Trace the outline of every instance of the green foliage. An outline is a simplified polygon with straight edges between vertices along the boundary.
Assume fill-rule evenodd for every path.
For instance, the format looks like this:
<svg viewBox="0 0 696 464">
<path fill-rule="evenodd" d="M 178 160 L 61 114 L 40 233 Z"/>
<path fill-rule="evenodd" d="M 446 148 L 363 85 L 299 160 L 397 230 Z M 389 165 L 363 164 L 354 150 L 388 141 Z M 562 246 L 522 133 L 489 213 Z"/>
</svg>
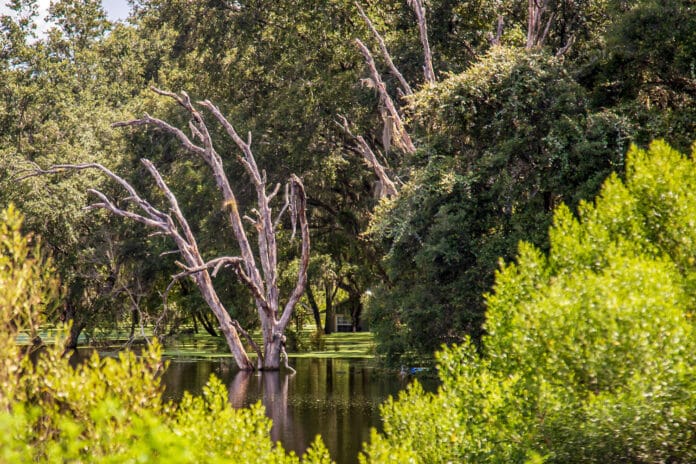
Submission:
<svg viewBox="0 0 696 464">
<path fill-rule="evenodd" d="M 216 463 L 229 462 L 300 463 L 298 458 L 270 440 L 270 424 L 260 403 L 249 409 L 235 410 L 229 403 L 225 386 L 213 376 L 201 397 L 186 396 L 179 405 L 162 404 L 159 375 L 164 367 L 158 342 L 151 344 L 140 353 L 126 352 L 115 358 L 100 358 L 96 353 L 86 362 L 74 368 L 63 352 L 64 333 L 50 345 L 34 351 L 31 356 L 15 343 L 20 331 L 35 332 L 41 311 L 56 298 L 56 282 L 50 262 L 41 258 L 38 247 L 31 246 L 30 239 L 20 234 L 21 216 L 11 207 L 0 216 L 0 339 L 4 347 L 0 356 L 0 459 L 4 462 L 148 462 Z M 318 439 L 301 462 L 324 463 L 330 462 L 325 448 Z"/>
<path fill-rule="evenodd" d="M 57 282 L 52 278 L 53 270 L 50 261 L 41 256 L 38 244 L 32 244 L 32 238 L 20 234 L 21 216 L 11 205 L 0 213 L 0 342 L 4 348 L 0 354 L 0 410 L 8 408 L 15 393 L 21 389 L 15 380 L 17 372 L 21 367 L 16 361 L 22 357 L 20 348 L 16 345 L 15 340 L 21 329 L 26 330 L 31 339 L 35 339 L 38 335 L 41 313 L 53 304 L 58 294 Z"/>
<path fill-rule="evenodd" d="M 371 328 L 376 332 L 380 350 L 391 363 L 412 352 L 427 356 L 444 343 L 460 342 L 467 333 L 478 341 L 485 312 L 481 295 L 490 288 L 498 259 L 513 257 L 519 239 L 547 248 L 547 231 L 554 206 L 564 201 L 574 207 L 580 199 L 594 196 L 604 178 L 615 169 L 621 169 L 629 126 L 625 120 L 609 111 L 591 112 L 585 92 L 572 78 L 558 58 L 499 46 L 463 73 L 454 75 L 417 93 L 410 102 L 411 115 L 427 129 L 421 137 L 428 145 L 413 159 L 409 182 L 403 186 L 397 199 L 377 210 L 370 229 L 387 251 L 385 265 L 390 281 L 376 290 L 371 303 Z"/>
<path fill-rule="evenodd" d="M 677 0 L 669 2 L 650 0 L 632 1 L 631 8 L 616 18 L 606 35 L 606 51 L 582 72 L 582 79 L 591 88 L 598 105 L 619 107 L 623 114 L 635 121 L 637 140 L 646 144 L 651 138 L 662 137 L 670 140 L 678 149 L 687 150 L 696 130 L 695 100 L 696 96 L 696 16 L 692 0 Z"/>
<path fill-rule="evenodd" d="M 693 283 L 696 200 L 693 190 L 696 174 L 693 158 L 687 159 L 662 142 L 653 143 L 648 152 L 634 148 L 628 153 L 625 183 L 614 176 L 605 183 L 594 204 L 582 203 L 576 219 L 564 205 L 556 210 L 548 255 L 528 243 L 521 243 L 517 263 L 504 265 L 497 275 L 493 293 L 487 296 L 488 312 L 482 354 L 470 343 L 444 349 L 438 356 L 442 386 L 436 394 L 426 394 L 416 385 L 383 406 L 384 430 L 366 449 L 365 462 L 383 462 L 385 456 L 400 455 L 417 462 L 692 462 L 696 457 L 693 423 L 696 419 L 696 352 L 693 316 L 696 294 Z"/>
<path fill-rule="evenodd" d="M 145 270 L 153 266 L 133 265 L 142 255 L 130 239 L 140 231 L 111 224 L 107 216 L 83 210 L 88 202 L 87 188 L 106 189 L 98 176 L 46 176 L 17 181 L 21 174 L 37 166 L 67 163 L 101 162 L 112 168 L 128 164 L 123 141 L 108 125 L 123 118 L 124 108 L 145 84 L 142 61 L 146 61 L 141 42 L 137 42 L 131 28 L 109 25 L 99 2 L 66 0 L 52 4 L 50 17 L 54 25 L 44 38 L 32 38 L 29 32 L 36 18 L 26 17 L 27 24 L 10 16 L 2 16 L 0 42 L 13 44 L 3 48 L 0 69 L 0 194 L 0 208 L 12 202 L 26 215 L 25 230 L 41 235 L 45 245 L 52 253 L 57 271 L 67 289 L 63 304 L 52 314 L 51 319 L 73 320 L 73 336 L 84 328 L 92 333 L 97 325 L 107 330 L 131 318 L 132 296 L 140 301 L 155 279 L 147 279 Z M 31 2 L 17 0 L 18 8 L 31 9 Z"/>
</svg>

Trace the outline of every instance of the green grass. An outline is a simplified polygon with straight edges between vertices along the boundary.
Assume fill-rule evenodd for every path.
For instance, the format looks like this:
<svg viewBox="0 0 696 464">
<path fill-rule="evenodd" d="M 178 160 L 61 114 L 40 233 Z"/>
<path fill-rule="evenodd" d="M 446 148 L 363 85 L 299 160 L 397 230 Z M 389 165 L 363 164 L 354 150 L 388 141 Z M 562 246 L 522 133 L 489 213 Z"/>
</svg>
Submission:
<svg viewBox="0 0 696 464">
<path fill-rule="evenodd" d="M 310 350 L 311 345 L 310 338 L 314 332 L 314 325 L 307 325 L 299 333 L 299 345 L 305 347 L 305 351 L 289 350 L 288 354 L 292 358 L 354 358 L 367 359 L 374 358 L 374 339 L 372 333 L 368 332 L 348 333 L 336 333 L 322 337 L 323 341 L 323 350 Z M 163 354 L 167 357 L 174 357 L 182 359 L 208 359 L 227 358 L 232 357 L 223 337 L 213 337 L 204 332 L 196 334 L 185 334 L 164 338 L 163 343 Z M 86 344 L 81 340 L 80 346 L 92 346 L 101 350 L 119 350 L 126 347 L 127 333 L 114 331 L 108 334 L 102 331 L 94 344 Z M 49 327 L 40 334 L 43 340 L 52 340 L 57 332 L 54 327 Z M 26 334 L 20 334 L 17 341 L 21 344 L 27 344 L 31 341 Z M 259 345 L 262 341 L 260 332 L 255 332 L 251 335 Z M 246 349 L 250 356 L 256 356 L 252 349 Z"/>
<path fill-rule="evenodd" d="M 323 337 L 324 341 L 324 351 L 312 351 L 296 353 L 289 353 L 289 357 L 308 358 L 374 358 L 374 338 L 372 333 L 368 332 L 357 332 L 355 333 L 336 333 L 329 335 Z"/>
<path fill-rule="evenodd" d="M 324 349 L 319 351 L 305 351 L 299 352 L 291 351 L 287 354 L 292 358 L 298 357 L 307 358 L 359 358 L 368 359 L 374 357 L 374 339 L 372 333 L 366 332 L 358 333 L 336 333 L 323 337 L 324 343 Z M 211 359 L 231 357 L 224 340 L 220 337 L 212 337 L 207 334 L 194 334 L 174 337 L 165 340 L 164 355 L 178 358 Z M 306 347 L 310 346 L 309 340 L 312 330 L 302 330 L 300 334 L 300 344 Z M 253 337 L 257 343 L 261 343 L 260 333 L 253 333 Z M 251 357 L 255 355 L 252 350 L 246 349 Z"/>
</svg>

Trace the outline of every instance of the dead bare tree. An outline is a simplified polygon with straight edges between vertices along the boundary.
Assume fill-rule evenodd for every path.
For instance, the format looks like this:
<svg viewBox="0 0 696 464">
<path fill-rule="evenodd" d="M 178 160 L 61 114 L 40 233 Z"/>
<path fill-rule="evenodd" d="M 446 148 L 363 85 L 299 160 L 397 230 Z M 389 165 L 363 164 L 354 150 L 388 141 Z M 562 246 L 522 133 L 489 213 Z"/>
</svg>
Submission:
<svg viewBox="0 0 696 464">
<path fill-rule="evenodd" d="M 427 23 L 425 9 L 422 0 L 408 0 L 408 4 L 413 10 L 416 16 L 419 30 L 420 37 L 424 55 L 424 64 L 423 68 L 425 81 L 432 84 L 436 82 L 432 61 L 432 55 L 428 38 Z"/>
<path fill-rule="evenodd" d="M 548 0 L 528 0 L 528 17 L 527 34 L 526 49 L 530 50 L 534 48 L 542 47 L 547 37 L 552 23 L 554 19 L 554 13 L 552 12 L 546 16 L 548 4 Z"/>
<path fill-rule="evenodd" d="M 404 124 L 403 119 L 380 74 L 370 49 L 359 39 L 355 39 L 355 44 L 363 56 L 371 77 L 361 80 L 365 85 L 376 90 L 379 97 L 379 111 L 383 122 L 382 143 L 386 153 L 390 150 L 392 143 L 398 149 L 407 154 L 412 154 L 416 153 L 416 148 Z M 380 184 L 378 194 L 379 198 L 396 196 L 398 192 L 395 182 L 389 177 L 386 170 L 364 138 L 353 134 L 345 117 L 338 115 L 342 122 L 338 125 L 355 141 L 357 146 L 356 150 L 373 170 Z M 425 10 L 422 0 L 407 0 L 416 15 L 422 45 L 424 52 L 424 75 L 426 83 L 432 83 L 436 82 L 432 64 L 432 56 L 428 40 Z M 368 16 L 356 1 L 356 6 L 360 15 L 377 41 L 383 58 L 390 72 L 398 81 L 400 86 L 399 93 L 403 96 L 411 95 L 413 90 L 395 65 L 383 39 Z"/>
<path fill-rule="evenodd" d="M 255 369 L 240 339 L 240 333 L 257 353 L 257 368 L 261 370 L 279 370 L 284 347 L 284 333 L 296 305 L 303 294 L 306 283 L 310 249 L 309 227 L 306 216 L 306 197 L 303 184 L 297 176 L 292 175 L 285 189 L 285 202 L 277 216 L 273 217 L 270 204 L 280 191 L 280 183 L 268 194 L 265 172 L 259 170 L 251 149 L 251 135 L 244 141 L 217 107 L 207 100 L 198 104 L 210 111 L 242 152 L 236 157 L 247 173 L 255 189 L 257 208 L 252 210 L 253 217 L 240 214 L 236 198 L 202 115 L 194 106 L 186 93 L 177 94 L 153 88 L 156 93 L 173 99 L 191 115 L 189 126 L 194 137 L 189 138 L 181 129 L 146 114 L 140 119 L 115 123 L 114 127 L 152 126 L 174 136 L 187 151 L 203 160 L 211 169 L 216 184 L 223 196 L 224 204 L 241 256 L 221 257 L 208 261 L 203 259 L 192 231 L 173 194 L 154 165 L 149 160 L 141 160 L 167 200 L 169 212 L 162 212 L 141 197 L 129 183 L 100 164 L 57 165 L 44 170 L 37 170 L 34 175 L 62 172 L 68 170 L 98 169 L 123 187 L 129 193 L 124 201 L 138 208 L 139 212 L 121 208 L 99 191 L 89 190 L 101 200 L 87 208 L 104 208 L 116 215 L 142 223 L 173 239 L 184 262 L 177 262 L 183 271 L 173 276 L 173 283 L 180 279 L 189 278 L 194 282 L 219 322 L 223 334 L 239 368 L 245 370 Z M 212 280 L 222 268 L 231 268 L 253 296 L 261 325 L 264 346 L 260 348 L 237 321 L 232 319 L 215 292 Z M 278 282 L 276 232 L 281 216 L 287 211 L 291 212 L 293 228 L 299 223 L 301 239 L 301 258 L 295 285 L 281 309 Z M 249 221 L 256 231 L 258 257 L 261 263 L 259 267 L 241 219 Z"/>
</svg>

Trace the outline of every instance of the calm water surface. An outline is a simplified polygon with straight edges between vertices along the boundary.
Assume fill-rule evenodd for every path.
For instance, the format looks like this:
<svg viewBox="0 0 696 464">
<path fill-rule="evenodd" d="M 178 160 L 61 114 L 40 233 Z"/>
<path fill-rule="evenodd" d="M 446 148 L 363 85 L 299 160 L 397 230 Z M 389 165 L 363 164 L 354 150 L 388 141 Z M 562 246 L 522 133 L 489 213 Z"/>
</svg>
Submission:
<svg viewBox="0 0 696 464">
<path fill-rule="evenodd" d="M 229 368 L 229 361 L 185 361 L 173 359 L 163 377 L 163 381 L 166 387 L 165 398 L 175 400 L 180 399 L 185 391 L 199 395 L 211 374 L 215 374 L 228 386 L 230 402 L 235 407 L 243 407 L 262 401 L 267 415 L 273 422 L 271 433 L 273 441 L 280 441 L 286 450 L 292 450 L 301 456 L 317 435 L 321 435 L 333 459 L 339 464 L 355 463 L 363 442 L 368 441 L 371 426 L 380 429 L 379 407 L 390 395 L 394 396 L 408 384 L 397 375 L 382 373 L 372 368 L 366 360 L 331 359 L 290 359 L 297 372 L 294 376 L 281 372 L 253 373 L 242 372 Z M 433 389 L 434 385 L 425 385 Z"/>
</svg>

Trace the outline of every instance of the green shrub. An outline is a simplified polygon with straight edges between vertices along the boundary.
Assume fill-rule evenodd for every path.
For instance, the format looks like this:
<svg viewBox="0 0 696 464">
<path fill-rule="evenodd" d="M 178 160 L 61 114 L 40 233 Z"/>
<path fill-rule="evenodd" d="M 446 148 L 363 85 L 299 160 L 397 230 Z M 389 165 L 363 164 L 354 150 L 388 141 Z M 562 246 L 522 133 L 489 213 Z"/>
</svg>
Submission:
<svg viewBox="0 0 696 464">
<path fill-rule="evenodd" d="M 362 461 L 383 462 L 386 456 L 403 456 L 414 462 L 622 462 L 647 463 L 696 462 L 696 350 L 693 315 L 696 304 L 695 269 L 696 219 L 696 165 L 662 142 L 654 142 L 647 152 L 634 148 L 628 153 L 625 183 L 612 175 L 593 204 L 581 203 L 577 219 L 564 207 L 557 208 L 550 234 L 550 251 L 546 255 L 530 244 L 521 243 L 517 263 L 504 265 L 497 274 L 493 293 L 487 296 L 488 314 L 482 354 L 469 343 L 443 350 L 438 356 L 442 386 L 436 394 L 425 394 L 417 384 L 383 406 L 384 434 L 376 434 Z"/>
</svg>

